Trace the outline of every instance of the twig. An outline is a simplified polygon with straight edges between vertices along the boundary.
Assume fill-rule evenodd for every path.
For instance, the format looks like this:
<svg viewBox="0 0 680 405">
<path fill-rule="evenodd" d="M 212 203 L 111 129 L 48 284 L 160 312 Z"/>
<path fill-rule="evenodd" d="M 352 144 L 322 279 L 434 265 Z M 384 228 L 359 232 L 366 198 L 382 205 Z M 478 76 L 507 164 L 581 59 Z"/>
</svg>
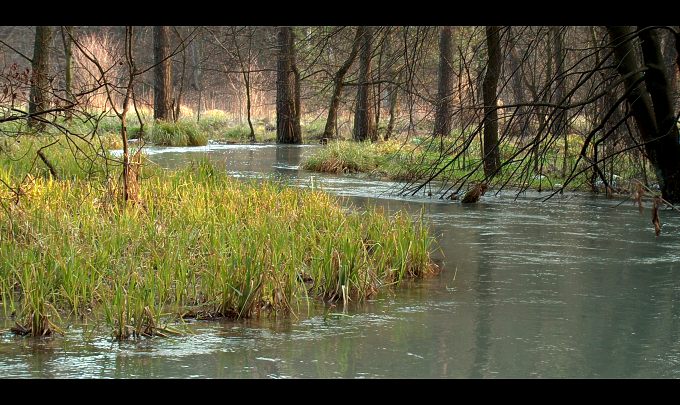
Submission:
<svg viewBox="0 0 680 405">
<path fill-rule="evenodd" d="M 660 199 L 659 200 L 669 207 L 677 211 L 680 211 L 680 209 L 669 202 L 662 197 L 660 196 L 654 196 Z M 654 195 L 655 193 L 654 191 L 648 188 L 648 187 L 638 180 L 636 180 L 643 188 L 651 194 Z"/>
</svg>

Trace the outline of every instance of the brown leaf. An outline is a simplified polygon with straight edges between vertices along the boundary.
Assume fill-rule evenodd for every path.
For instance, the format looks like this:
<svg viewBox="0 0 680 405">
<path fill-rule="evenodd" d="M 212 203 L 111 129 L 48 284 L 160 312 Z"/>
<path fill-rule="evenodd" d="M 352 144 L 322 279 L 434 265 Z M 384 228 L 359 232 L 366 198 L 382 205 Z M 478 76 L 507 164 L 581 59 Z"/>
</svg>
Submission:
<svg viewBox="0 0 680 405">
<path fill-rule="evenodd" d="M 655 232 L 657 237 L 660 235 L 661 227 L 658 211 L 659 205 L 661 204 L 661 200 L 659 197 L 655 197 L 654 200 L 652 211 L 652 223 L 654 224 L 655 228 Z"/>
</svg>

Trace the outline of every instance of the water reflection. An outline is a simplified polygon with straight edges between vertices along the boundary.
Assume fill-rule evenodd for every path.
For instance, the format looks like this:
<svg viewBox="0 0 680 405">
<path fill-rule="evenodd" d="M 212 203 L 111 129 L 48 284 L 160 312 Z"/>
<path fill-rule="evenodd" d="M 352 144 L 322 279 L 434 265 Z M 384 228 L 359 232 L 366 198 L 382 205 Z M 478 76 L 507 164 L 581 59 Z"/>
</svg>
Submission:
<svg viewBox="0 0 680 405">
<path fill-rule="evenodd" d="M 302 158 L 303 149 L 298 146 L 281 146 L 276 149 L 275 163 L 272 166 L 274 172 L 278 174 L 283 178 L 287 178 L 292 176 L 296 177 Z"/>
</svg>

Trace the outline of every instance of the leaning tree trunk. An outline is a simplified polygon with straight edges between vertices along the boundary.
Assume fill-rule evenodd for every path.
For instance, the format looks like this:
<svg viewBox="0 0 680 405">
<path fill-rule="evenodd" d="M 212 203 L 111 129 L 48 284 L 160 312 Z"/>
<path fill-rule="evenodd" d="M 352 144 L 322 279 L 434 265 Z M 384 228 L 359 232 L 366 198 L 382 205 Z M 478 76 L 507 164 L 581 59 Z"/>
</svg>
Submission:
<svg viewBox="0 0 680 405">
<path fill-rule="evenodd" d="M 446 136 L 450 135 L 452 124 L 452 97 L 453 73 L 452 26 L 441 27 L 439 43 L 439 60 L 438 83 L 438 93 L 436 103 L 436 111 L 433 136 Z"/>
<path fill-rule="evenodd" d="M 629 27 L 607 27 L 617 61 L 617 69 L 623 80 L 628 102 L 650 161 L 654 167 L 663 198 L 672 203 L 680 203 L 680 152 L 679 133 L 673 108 L 670 81 L 663 63 L 658 32 L 649 28 L 641 30 L 636 36 Z M 642 53 L 642 67 L 636 55 L 636 48 L 639 37 Z M 642 70 L 646 70 L 644 76 Z"/>
<path fill-rule="evenodd" d="M 343 87 L 343 81 L 345 76 L 355 59 L 358 52 L 360 40 L 365 29 L 364 27 L 360 26 L 357 30 L 353 41 L 351 51 L 347 59 L 341 67 L 337 71 L 333 79 L 335 84 L 333 94 L 330 103 L 326 122 L 323 137 L 332 138 L 335 134 L 335 129 L 337 122 L 337 112 Z"/>
<path fill-rule="evenodd" d="M 487 26 L 486 29 L 488 53 L 488 61 L 486 71 L 482 85 L 484 107 L 483 130 L 483 151 L 482 151 L 485 177 L 492 177 L 500 168 L 500 159 L 498 133 L 497 90 L 497 85 L 500 73 L 501 58 L 500 47 L 500 27 L 494 26 Z"/>
<path fill-rule="evenodd" d="M 154 119 L 159 120 L 168 121 L 172 120 L 172 77 L 171 62 L 169 57 L 170 51 L 169 39 L 170 37 L 170 26 L 154 26 L 153 32 L 154 34 L 154 61 L 155 65 L 154 70 Z"/>
<path fill-rule="evenodd" d="M 359 81 L 358 86 L 355 115 L 354 120 L 353 138 L 357 141 L 363 141 L 367 139 L 373 141 L 377 140 L 377 130 L 374 117 L 371 78 L 371 60 L 373 27 L 365 27 L 362 35 L 361 44 Z"/>
<path fill-rule="evenodd" d="M 294 48 L 294 42 L 293 31 L 291 27 L 280 27 L 277 34 L 279 47 L 277 67 L 277 95 L 276 102 L 277 124 L 277 143 L 290 144 L 298 144 L 302 142 L 301 130 L 299 121 L 300 115 L 298 109 L 300 105 L 299 98 L 299 71 L 296 75 Z"/>
<path fill-rule="evenodd" d="M 44 126 L 38 117 L 40 113 L 48 109 L 50 104 L 49 95 L 49 80 L 48 76 L 49 72 L 49 45 L 51 38 L 51 28 L 48 26 L 37 26 L 35 35 L 34 50 L 32 62 L 32 68 L 31 83 L 29 99 L 29 116 L 27 122 L 29 127 L 40 128 Z"/>
</svg>

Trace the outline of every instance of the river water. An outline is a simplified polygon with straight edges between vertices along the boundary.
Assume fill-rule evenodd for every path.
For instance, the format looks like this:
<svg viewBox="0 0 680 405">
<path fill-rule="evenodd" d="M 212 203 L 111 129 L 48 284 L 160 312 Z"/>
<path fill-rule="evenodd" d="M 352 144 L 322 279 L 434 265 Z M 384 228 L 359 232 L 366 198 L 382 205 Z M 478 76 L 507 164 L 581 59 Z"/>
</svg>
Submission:
<svg viewBox="0 0 680 405">
<path fill-rule="evenodd" d="M 439 249 L 435 256 L 444 266 L 439 276 L 412 283 L 349 310 L 340 316 L 325 316 L 321 313 L 304 314 L 298 319 L 256 319 L 236 321 L 200 321 L 189 325 L 190 335 L 119 343 L 76 325 L 63 337 L 48 339 L 15 338 L 8 332 L 0 334 L 0 377 L 115 378 L 165 378 L 170 377 L 245 378 L 531 378 L 680 377 L 680 219 L 671 211 L 661 211 L 662 235 L 655 237 L 648 208 L 642 216 L 631 203 L 578 194 L 567 194 L 542 202 L 546 194 L 528 193 L 517 197 L 514 193 L 487 194 L 479 204 L 467 205 L 425 197 L 399 198 L 389 192 L 399 186 L 395 183 L 312 173 L 298 169 L 301 161 L 319 146 L 291 146 L 211 145 L 205 148 L 149 149 L 151 159 L 164 167 L 179 167 L 194 159 L 207 156 L 234 176 L 248 178 L 276 177 L 299 187 L 317 186 L 343 197 L 343 202 L 357 208 L 380 205 L 391 211 L 404 208 L 415 215 L 422 211 L 434 230 Z"/>
</svg>

